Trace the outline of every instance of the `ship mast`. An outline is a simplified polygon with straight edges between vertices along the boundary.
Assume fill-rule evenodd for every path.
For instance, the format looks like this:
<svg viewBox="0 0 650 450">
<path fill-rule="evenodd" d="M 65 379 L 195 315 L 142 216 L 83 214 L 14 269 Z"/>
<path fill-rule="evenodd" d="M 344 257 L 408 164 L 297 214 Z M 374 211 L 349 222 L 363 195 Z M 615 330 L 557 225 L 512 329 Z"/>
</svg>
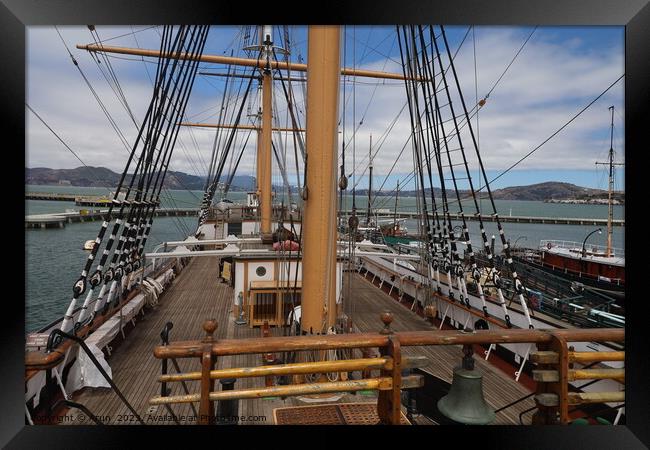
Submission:
<svg viewBox="0 0 650 450">
<path fill-rule="evenodd" d="M 398 179 L 397 183 L 395 199 L 394 217 L 393 230 L 393 235 L 395 235 L 397 230 L 397 210 L 398 206 L 399 186 L 399 181 Z"/>
<path fill-rule="evenodd" d="M 308 37 L 306 144 L 305 194 L 303 224 L 303 276 L 301 329 L 303 333 L 321 334 L 336 323 L 336 191 L 337 169 L 337 129 L 339 94 L 340 60 L 340 30 L 338 26 L 309 26 Z"/>
<path fill-rule="evenodd" d="M 608 197 L 608 211 L 607 234 L 607 243 L 606 256 L 608 257 L 612 256 L 612 245 L 613 223 L 613 199 L 614 177 L 614 166 L 623 164 L 613 162 L 614 155 L 613 144 L 614 114 L 614 107 L 613 105 L 608 108 L 611 112 L 610 143 L 609 156 L 607 163 L 596 162 L 596 164 L 605 164 L 609 165 L 609 174 Z"/>
<path fill-rule="evenodd" d="M 258 133 L 257 162 L 257 177 L 258 196 L 260 207 L 260 234 L 271 234 L 272 200 L 272 173 L 271 169 L 272 141 L 272 74 L 270 66 L 272 51 L 272 26 L 265 25 L 260 28 L 260 41 L 261 55 L 267 63 L 262 70 L 261 125 L 261 129 Z"/>
<path fill-rule="evenodd" d="M 613 105 L 609 108 L 611 111 L 610 144 L 609 157 L 609 175 L 608 198 L 608 212 L 607 235 L 607 249 L 606 253 L 608 257 L 611 255 L 612 243 L 612 235 L 613 207 L 612 198 L 614 182 L 613 159 L 613 130 L 614 126 L 613 122 L 614 116 L 614 107 Z"/>
<path fill-rule="evenodd" d="M 369 154 L 369 179 L 368 196 L 367 219 L 366 224 L 369 228 L 370 224 L 371 217 L 372 183 L 373 166 L 372 153 L 372 134 L 370 135 Z"/>
</svg>

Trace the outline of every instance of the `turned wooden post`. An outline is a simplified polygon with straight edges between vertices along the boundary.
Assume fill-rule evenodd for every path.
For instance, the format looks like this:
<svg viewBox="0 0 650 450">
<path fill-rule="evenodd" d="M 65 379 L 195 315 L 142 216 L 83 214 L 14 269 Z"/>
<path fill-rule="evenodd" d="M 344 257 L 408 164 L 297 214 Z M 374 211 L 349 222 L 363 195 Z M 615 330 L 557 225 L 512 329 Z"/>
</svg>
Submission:
<svg viewBox="0 0 650 450">
<path fill-rule="evenodd" d="M 568 381 L 569 369 L 569 351 L 566 338 L 560 335 L 550 332 L 552 339 L 549 344 L 538 344 L 538 350 L 532 359 L 539 361 L 537 369 L 533 371 L 533 377 L 537 382 L 537 386 L 535 398 L 538 410 L 533 416 L 532 424 L 569 424 L 569 416 L 568 410 L 569 402 Z"/>
<path fill-rule="evenodd" d="M 536 391 L 535 400 L 538 410 L 533 414 L 531 424 L 534 425 L 548 425 L 557 423 L 557 407 L 553 406 L 553 402 L 546 404 L 542 400 L 548 397 L 550 393 L 552 396 L 548 383 L 538 381 L 536 384 Z M 548 350 L 550 346 L 546 343 L 537 343 L 537 349 L 538 353 L 545 354 L 551 354 Z M 548 363 L 539 363 L 536 367 L 537 369 L 544 370 L 554 369 L 555 366 Z"/>
<path fill-rule="evenodd" d="M 212 345 L 214 340 L 213 335 L 216 330 L 218 325 L 216 319 L 211 319 L 204 322 L 203 327 L 206 333 L 205 337 L 202 340 L 202 350 L 201 363 L 202 367 L 201 376 L 199 415 L 198 424 L 203 425 L 213 424 L 215 420 L 214 411 L 214 404 L 209 397 L 214 387 L 214 381 L 210 376 L 210 371 L 214 369 L 216 358 L 212 356 Z"/>
<path fill-rule="evenodd" d="M 261 333 L 263 338 L 271 337 L 270 327 L 268 322 L 269 321 L 265 320 L 261 328 Z M 273 353 L 265 353 L 262 358 L 262 364 L 265 365 L 273 364 L 275 360 Z M 265 386 L 270 387 L 274 385 L 274 376 L 265 376 Z"/>
<path fill-rule="evenodd" d="M 392 369 L 389 370 L 381 369 L 381 376 L 387 376 L 392 378 L 392 390 L 379 391 L 377 406 L 377 411 L 381 424 L 399 425 L 401 418 L 401 403 L 402 363 L 401 348 L 399 340 L 390 327 L 393 320 L 393 315 L 389 312 L 383 312 L 380 317 L 385 326 L 380 332 L 380 334 L 390 335 L 388 345 L 380 348 L 380 356 L 390 356 L 393 360 Z"/>
<path fill-rule="evenodd" d="M 380 316 L 381 319 L 384 324 L 384 328 L 378 332 L 381 334 L 386 335 L 393 334 L 393 332 L 390 326 L 393 321 L 393 317 L 391 313 L 389 312 L 383 312 Z"/>
<path fill-rule="evenodd" d="M 559 400 L 559 417 L 560 423 L 564 425 L 568 424 L 569 420 L 568 405 L 569 407 L 568 384 L 568 372 L 569 368 L 567 340 L 563 337 L 550 333 L 554 336 L 551 345 L 552 350 L 558 353 L 559 359 L 557 367 L 559 374 L 559 379 L 557 383 L 551 383 L 552 389 L 558 394 Z"/>
</svg>

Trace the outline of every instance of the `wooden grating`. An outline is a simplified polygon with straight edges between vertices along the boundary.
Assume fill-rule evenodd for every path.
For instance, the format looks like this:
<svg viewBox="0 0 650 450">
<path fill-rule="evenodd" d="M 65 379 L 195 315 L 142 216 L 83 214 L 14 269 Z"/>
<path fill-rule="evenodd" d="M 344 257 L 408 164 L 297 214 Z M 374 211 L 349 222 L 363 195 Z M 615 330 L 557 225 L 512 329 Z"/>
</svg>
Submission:
<svg viewBox="0 0 650 450">
<path fill-rule="evenodd" d="M 273 410 L 274 423 L 277 425 L 375 425 L 379 423 L 379 418 L 377 414 L 377 405 L 374 403 L 343 403 L 339 404 L 333 404 L 278 408 Z M 401 425 L 410 425 L 408 419 L 401 412 Z"/>
</svg>

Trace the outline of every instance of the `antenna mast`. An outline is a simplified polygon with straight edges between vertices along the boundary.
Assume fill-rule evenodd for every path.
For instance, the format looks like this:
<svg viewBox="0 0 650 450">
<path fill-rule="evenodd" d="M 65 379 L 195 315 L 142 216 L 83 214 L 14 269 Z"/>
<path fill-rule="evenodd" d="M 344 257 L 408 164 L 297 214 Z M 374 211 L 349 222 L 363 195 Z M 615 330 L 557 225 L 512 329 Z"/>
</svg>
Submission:
<svg viewBox="0 0 650 450">
<path fill-rule="evenodd" d="M 608 257 L 612 256 L 612 246 L 613 224 L 613 199 L 614 177 L 614 165 L 623 165 L 620 163 L 614 163 L 613 160 L 614 156 L 613 143 L 614 115 L 614 107 L 613 105 L 608 108 L 611 112 L 610 143 L 609 155 L 607 163 L 602 163 L 596 162 L 596 164 L 605 164 L 609 165 L 609 174 L 608 197 L 608 211 L 607 234 L 607 243 L 606 256 Z"/>
<path fill-rule="evenodd" d="M 368 200 L 367 217 L 366 224 L 369 228 L 370 224 L 371 217 L 372 185 L 373 164 L 372 153 L 372 134 L 370 135 L 369 158 L 369 179 L 368 196 Z"/>
</svg>

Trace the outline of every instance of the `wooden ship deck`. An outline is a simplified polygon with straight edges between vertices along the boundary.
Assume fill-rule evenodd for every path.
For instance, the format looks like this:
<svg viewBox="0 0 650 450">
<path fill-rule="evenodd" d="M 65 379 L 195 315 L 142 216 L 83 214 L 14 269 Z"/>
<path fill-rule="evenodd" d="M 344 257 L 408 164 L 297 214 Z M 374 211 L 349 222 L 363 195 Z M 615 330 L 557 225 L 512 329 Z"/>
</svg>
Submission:
<svg viewBox="0 0 650 450">
<path fill-rule="evenodd" d="M 215 318 L 219 325 L 215 334 L 215 339 L 260 337 L 260 328 L 234 324 L 232 288 L 218 278 L 218 257 L 194 257 L 161 298 L 157 308 L 148 310 L 127 333 L 126 338 L 113 345 L 111 355 L 107 359 L 113 374 L 113 380 L 146 424 L 176 424 L 172 414 L 163 406 L 149 406 L 149 400 L 159 394 L 161 384 L 156 380 L 161 372 L 161 362 L 153 356 L 153 348 L 161 344 L 160 332 L 168 321 L 174 323 L 169 339 L 173 341 L 199 339 L 202 335 L 201 325 L 208 318 Z M 378 313 L 389 310 L 395 319 L 392 325 L 395 331 L 421 331 L 435 329 L 432 325 L 356 273 L 351 276 L 354 302 L 352 307 L 355 327 L 359 332 L 374 332 L 382 328 Z M 105 388 L 85 388 L 74 395 L 72 400 L 84 405 L 105 424 L 138 424 L 137 420 L 113 390 Z M 479 357 L 475 358 L 478 369 L 484 373 L 484 385 L 485 399 L 494 409 L 498 409 L 530 393 L 528 389 L 495 366 Z M 451 383 L 453 367 L 459 364 L 462 355 L 460 346 L 407 347 L 404 351 L 407 356 L 425 356 L 430 363 L 422 369 L 446 382 Z M 283 400 L 278 398 L 245 400 L 239 400 L 238 416 L 250 419 L 239 424 L 273 424 L 274 409 L 311 405 L 295 397 L 288 397 Z M 519 424 L 519 414 L 535 405 L 531 397 L 497 413 L 494 424 Z M 261 354 L 220 357 L 217 361 L 217 369 L 229 367 L 251 367 L 262 365 Z M 190 404 L 176 404 L 171 407 L 179 423 L 190 424 L 197 422 Z M 337 403 L 376 402 L 376 393 L 362 393 L 341 395 Z M 263 386 L 264 380 L 259 378 L 238 379 L 234 387 L 241 389 Z M 199 362 L 191 359 L 178 359 L 179 368 L 184 372 L 201 369 Z M 171 395 L 183 395 L 181 383 L 170 383 Z M 189 392 L 199 392 L 199 381 L 186 382 Z M 414 416 L 418 424 L 432 424 L 424 415 Z M 282 335 L 283 328 L 271 328 L 272 336 Z M 78 417 L 78 411 L 70 410 L 67 416 Z M 77 421 L 64 421 L 65 424 L 84 424 Z"/>
</svg>

